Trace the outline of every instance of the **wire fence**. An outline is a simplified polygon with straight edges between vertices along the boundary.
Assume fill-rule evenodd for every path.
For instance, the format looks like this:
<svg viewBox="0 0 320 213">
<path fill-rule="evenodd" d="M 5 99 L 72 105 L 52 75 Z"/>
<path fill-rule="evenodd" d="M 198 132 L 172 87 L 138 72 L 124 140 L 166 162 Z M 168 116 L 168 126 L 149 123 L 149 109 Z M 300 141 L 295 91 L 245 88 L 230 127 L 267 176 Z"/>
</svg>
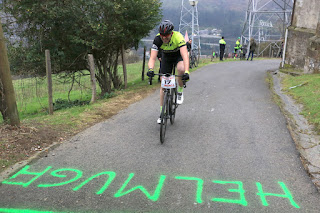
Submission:
<svg viewBox="0 0 320 213">
<path fill-rule="evenodd" d="M 20 115 L 28 115 L 37 114 L 43 112 L 47 113 L 48 107 L 48 85 L 46 77 L 15 77 L 15 80 L 13 82 L 15 90 L 17 104 Z M 53 75 L 52 81 L 53 89 L 53 98 L 54 104 L 62 100 L 66 101 L 71 103 L 75 101 L 81 102 L 86 101 L 90 101 L 91 96 L 92 92 L 91 87 L 90 75 L 89 71 L 82 71 L 71 76 L 59 75 Z M 97 87 L 98 92 L 100 92 L 98 85 Z"/>
<path fill-rule="evenodd" d="M 53 74 L 52 77 L 52 84 L 53 96 L 54 110 L 71 107 L 71 106 L 87 104 L 90 102 L 92 95 L 92 88 L 89 70 L 79 71 L 80 72 Z M 42 77 L 36 76 L 13 76 L 13 82 L 19 114 L 22 119 L 35 115 L 43 114 L 47 114 L 49 109 L 48 98 L 49 98 L 48 91 L 48 80 L 46 76 Z M 136 51 L 131 51 L 126 53 L 126 56 L 129 69 L 128 76 L 128 81 L 133 81 L 139 79 L 141 75 L 142 66 L 140 54 Z M 118 75 L 123 78 L 122 66 L 119 62 Z M 96 91 L 98 95 L 102 92 L 97 81 L 96 86 Z M 110 94 L 106 94 L 106 97 L 110 97 Z M 0 120 L 2 119 L 0 115 Z"/>
</svg>

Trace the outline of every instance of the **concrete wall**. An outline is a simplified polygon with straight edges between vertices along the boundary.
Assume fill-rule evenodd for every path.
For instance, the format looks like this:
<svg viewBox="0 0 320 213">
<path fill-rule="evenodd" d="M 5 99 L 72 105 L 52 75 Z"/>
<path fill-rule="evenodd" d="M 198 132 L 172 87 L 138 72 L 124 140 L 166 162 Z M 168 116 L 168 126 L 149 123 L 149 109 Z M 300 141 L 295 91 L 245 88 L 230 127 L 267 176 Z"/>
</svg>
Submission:
<svg viewBox="0 0 320 213">
<path fill-rule="evenodd" d="M 320 1 L 318 0 L 296 0 L 295 3 L 294 14 L 292 22 L 292 26 L 302 28 L 314 29 L 315 30 L 317 26 L 317 21 L 319 16 L 320 6 Z"/>
<path fill-rule="evenodd" d="M 320 33 L 319 31 L 320 29 L 320 0 L 295 0 L 294 12 L 293 13 L 292 23 L 288 30 L 288 37 L 286 53 L 286 58 L 285 63 L 304 70 L 304 72 L 309 73 L 314 73 L 319 71 L 319 59 L 320 55 L 319 53 L 320 49 L 318 45 Z M 315 34 L 319 33 L 319 35 Z"/>
<path fill-rule="evenodd" d="M 320 73 L 320 15 L 318 18 L 318 22 L 315 36 L 314 36 L 309 39 L 305 62 L 304 68 L 304 72 L 307 73 Z"/>
<path fill-rule="evenodd" d="M 307 48 L 309 41 L 310 38 L 314 36 L 315 32 L 315 30 L 304 29 L 300 28 L 290 27 L 288 29 L 288 37 L 286 53 L 286 64 L 289 64 L 297 68 L 303 68 L 305 64 L 305 57 L 307 52 Z"/>
</svg>

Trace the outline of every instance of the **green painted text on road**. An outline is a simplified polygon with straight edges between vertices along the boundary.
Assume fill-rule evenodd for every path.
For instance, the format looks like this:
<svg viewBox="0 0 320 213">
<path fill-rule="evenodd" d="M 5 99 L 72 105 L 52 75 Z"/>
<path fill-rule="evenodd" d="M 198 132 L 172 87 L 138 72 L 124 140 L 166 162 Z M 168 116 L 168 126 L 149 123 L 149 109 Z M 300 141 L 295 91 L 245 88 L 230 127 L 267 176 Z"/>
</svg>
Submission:
<svg viewBox="0 0 320 213">
<path fill-rule="evenodd" d="M 105 182 L 95 194 L 100 195 L 104 193 L 113 182 L 116 177 L 116 172 L 112 171 L 105 171 L 90 176 L 87 179 L 83 178 L 83 173 L 81 170 L 68 168 L 63 168 L 55 170 L 50 166 L 41 171 L 31 171 L 30 166 L 25 166 L 25 167 L 8 179 L 2 182 L 2 184 L 13 185 L 19 185 L 26 188 L 33 184 L 40 188 L 48 188 L 59 187 L 68 185 L 72 183 L 77 185 L 69 189 L 74 191 L 78 191 L 84 187 L 88 187 L 88 184 L 100 177 L 106 178 Z M 159 179 L 154 178 L 154 186 L 152 190 L 148 190 L 141 184 L 126 190 L 129 185 L 133 185 L 135 182 L 139 182 L 139 180 L 134 173 L 130 173 L 127 178 L 114 194 L 115 199 L 125 196 L 131 193 L 141 193 L 145 195 L 147 199 L 155 202 L 161 199 L 161 193 L 164 187 L 168 187 L 168 179 L 180 181 L 186 184 L 196 185 L 196 190 L 190 192 L 190 194 L 195 194 L 195 201 L 200 204 L 204 202 L 202 195 L 205 190 L 204 185 L 205 181 L 203 179 L 196 177 L 191 177 L 181 176 L 169 177 L 165 175 L 160 175 Z M 246 192 L 243 185 L 243 182 L 239 181 L 232 181 L 212 180 L 211 184 L 221 184 L 233 187 L 227 190 L 240 197 L 236 199 L 221 198 L 216 195 L 208 201 L 233 204 L 245 206 L 249 206 L 245 196 Z M 269 192 L 265 192 L 260 182 L 256 182 L 257 190 L 257 196 L 260 198 L 262 206 L 266 207 L 270 206 L 267 200 L 267 197 L 276 197 L 285 201 L 289 201 L 290 205 L 295 208 L 300 208 L 300 206 L 295 202 L 292 194 L 284 182 L 277 182 L 284 194 L 277 194 Z M 50 176 L 50 184 L 43 182 L 48 175 Z M 55 179 L 58 182 L 52 183 Z M 47 173 L 51 170 L 54 170 L 50 173 Z M 153 190 L 153 194 L 149 192 Z M 82 181 L 78 183 L 75 181 Z"/>
</svg>

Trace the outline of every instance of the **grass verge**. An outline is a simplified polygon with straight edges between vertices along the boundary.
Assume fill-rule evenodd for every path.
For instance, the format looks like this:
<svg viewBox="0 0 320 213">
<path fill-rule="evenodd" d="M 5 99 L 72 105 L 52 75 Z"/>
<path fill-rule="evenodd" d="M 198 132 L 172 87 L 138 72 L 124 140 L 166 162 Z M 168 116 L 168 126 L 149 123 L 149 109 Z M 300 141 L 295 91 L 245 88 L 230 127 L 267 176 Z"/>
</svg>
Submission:
<svg viewBox="0 0 320 213">
<path fill-rule="evenodd" d="M 283 78 L 282 83 L 284 92 L 292 97 L 298 103 L 303 105 L 303 109 L 301 113 L 308 121 L 310 124 L 314 125 L 314 129 L 317 134 L 320 134 L 320 78 L 320 74 L 302 74 L 302 71 L 291 68 L 280 69 L 281 72 L 290 73 Z"/>
</svg>

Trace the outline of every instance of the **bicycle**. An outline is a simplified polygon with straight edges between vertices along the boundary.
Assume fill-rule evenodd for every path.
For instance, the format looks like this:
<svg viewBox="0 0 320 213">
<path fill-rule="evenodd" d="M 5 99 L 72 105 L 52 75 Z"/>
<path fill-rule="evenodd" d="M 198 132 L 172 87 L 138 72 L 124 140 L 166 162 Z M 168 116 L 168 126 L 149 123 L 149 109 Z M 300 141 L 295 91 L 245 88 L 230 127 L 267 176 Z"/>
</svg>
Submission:
<svg viewBox="0 0 320 213">
<path fill-rule="evenodd" d="M 166 132 L 167 120 L 170 119 L 170 124 L 174 124 L 176 109 L 178 108 L 177 99 L 177 85 L 175 77 L 181 77 L 184 75 L 175 75 L 175 67 L 173 70 L 173 74 L 168 73 L 166 74 L 158 73 L 160 74 L 153 74 L 155 75 L 162 76 L 161 83 L 161 88 L 162 86 L 164 92 L 164 96 L 162 108 L 160 116 L 161 120 L 160 127 L 160 141 L 162 145 L 164 142 Z M 152 77 L 149 77 L 149 84 L 152 85 Z M 184 88 L 186 87 L 186 83 L 184 80 L 183 83 Z"/>
<path fill-rule="evenodd" d="M 190 58 L 190 68 L 197 67 L 198 65 L 198 61 L 196 51 L 198 51 L 194 49 L 194 50 L 191 51 Z"/>
</svg>

